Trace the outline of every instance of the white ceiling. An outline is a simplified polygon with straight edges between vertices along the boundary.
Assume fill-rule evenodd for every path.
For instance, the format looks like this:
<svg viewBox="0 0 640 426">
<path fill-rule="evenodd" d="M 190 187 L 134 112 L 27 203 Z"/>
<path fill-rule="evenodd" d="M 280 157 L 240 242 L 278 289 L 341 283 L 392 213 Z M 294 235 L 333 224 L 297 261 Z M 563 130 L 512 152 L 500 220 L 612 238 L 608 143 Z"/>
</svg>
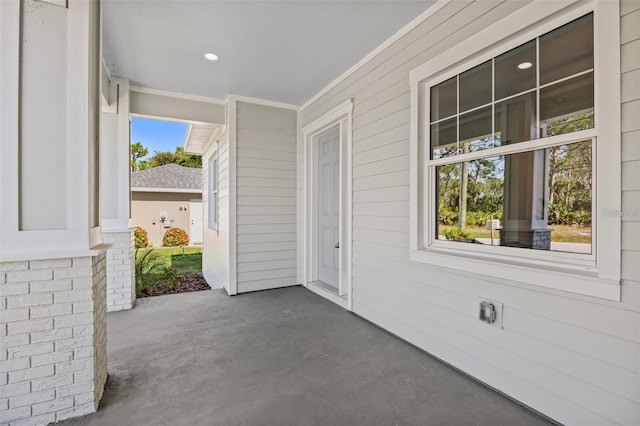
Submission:
<svg viewBox="0 0 640 426">
<path fill-rule="evenodd" d="M 267 0 L 252 1 L 136 0 L 106 0 L 103 4 L 104 42 L 105 63 L 113 75 L 130 79 L 132 84 L 153 89 L 224 99 L 228 93 L 299 105 L 306 101 L 434 3 L 436 0 L 396 0 L 320 1 L 298 0 L 279 1 Z M 218 62 L 209 62 L 202 57 L 205 52 L 215 52 L 221 57 Z"/>
</svg>

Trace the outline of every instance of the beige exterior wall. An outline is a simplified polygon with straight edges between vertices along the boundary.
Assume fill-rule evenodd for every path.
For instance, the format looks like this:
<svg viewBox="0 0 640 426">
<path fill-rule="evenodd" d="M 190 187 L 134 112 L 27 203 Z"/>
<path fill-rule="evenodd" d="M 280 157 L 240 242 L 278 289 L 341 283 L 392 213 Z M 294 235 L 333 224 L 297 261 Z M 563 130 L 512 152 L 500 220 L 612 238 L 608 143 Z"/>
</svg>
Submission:
<svg viewBox="0 0 640 426">
<path fill-rule="evenodd" d="M 201 200 L 203 195 L 199 192 L 189 193 L 140 192 L 134 191 L 132 194 L 132 226 L 139 226 L 147 231 L 150 243 L 155 247 L 162 247 L 162 237 L 168 228 L 160 220 L 160 216 L 163 211 L 169 219 L 174 219 L 171 223 L 171 228 L 180 228 L 186 231 L 191 237 L 190 224 L 190 200 Z M 180 210 L 181 205 L 187 208 L 185 210 Z"/>
</svg>

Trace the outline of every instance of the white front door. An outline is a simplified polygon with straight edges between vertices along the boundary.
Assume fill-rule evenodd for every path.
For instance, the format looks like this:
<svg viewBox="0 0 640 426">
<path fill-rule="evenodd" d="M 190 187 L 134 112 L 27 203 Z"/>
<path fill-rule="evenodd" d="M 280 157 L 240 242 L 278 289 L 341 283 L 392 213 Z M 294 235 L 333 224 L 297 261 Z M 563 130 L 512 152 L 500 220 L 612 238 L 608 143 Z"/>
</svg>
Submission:
<svg viewBox="0 0 640 426">
<path fill-rule="evenodd" d="M 190 202 L 190 242 L 193 244 L 201 244 L 203 240 L 203 213 L 202 200 L 196 199 L 192 199 Z"/>
<path fill-rule="evenodd" d="M 339 204 L 340 149 L 340 129 L 337 127 L 318 137 L 318 280 L 323 282 L 337 289 L 339 284 L 339 236 L 340 208 Z"/>
</svg>

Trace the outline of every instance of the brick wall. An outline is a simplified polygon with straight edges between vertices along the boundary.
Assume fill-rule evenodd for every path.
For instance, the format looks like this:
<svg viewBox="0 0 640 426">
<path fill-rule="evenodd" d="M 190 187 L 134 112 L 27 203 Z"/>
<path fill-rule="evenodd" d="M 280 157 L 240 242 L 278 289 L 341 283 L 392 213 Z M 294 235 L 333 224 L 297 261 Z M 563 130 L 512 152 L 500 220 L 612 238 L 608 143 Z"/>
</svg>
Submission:
<svg viewBox="0 0 640 426">
<path fill-rule="evenodd" d="M 106 346 L 106 266 L 105 253 L 92 257 L 70 258 L 0 263 L 0 425 L 42 425 L 95 411 L 102 393 L 107 374 Z"/>
<path fill-rule="evenodd" d="M 104 243 L 113 245 L 107 252 L 107 298 L 106 303 L 108 312 L 131 309 L 135 301 L 134 250 L 133 230 L 123 232 L 106 232 L 102 234 Z"/>
</svg>

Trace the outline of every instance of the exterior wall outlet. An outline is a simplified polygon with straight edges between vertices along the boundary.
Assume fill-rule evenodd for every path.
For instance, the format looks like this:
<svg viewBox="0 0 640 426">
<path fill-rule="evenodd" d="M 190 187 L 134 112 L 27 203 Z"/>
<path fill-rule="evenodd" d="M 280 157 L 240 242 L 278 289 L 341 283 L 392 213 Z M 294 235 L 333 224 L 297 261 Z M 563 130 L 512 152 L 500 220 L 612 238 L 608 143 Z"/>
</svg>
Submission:
<svg viewBox="0 0 640 426">
<path fill-rule="evenodd" d="M 503 304 L 489 299 L 481 298 L 479 302 L 479 319 L 489 325 L 502 329 L 503 327 Z"/>
<path fill-rule="evenodd" d="M 486 322 L 490 324 L 494 323 L 496 319 L 496 313 L 495 306 L 491 303 L 483 300 L 480 304 L 480 308 L 479 319 Z"/>
</svg>

